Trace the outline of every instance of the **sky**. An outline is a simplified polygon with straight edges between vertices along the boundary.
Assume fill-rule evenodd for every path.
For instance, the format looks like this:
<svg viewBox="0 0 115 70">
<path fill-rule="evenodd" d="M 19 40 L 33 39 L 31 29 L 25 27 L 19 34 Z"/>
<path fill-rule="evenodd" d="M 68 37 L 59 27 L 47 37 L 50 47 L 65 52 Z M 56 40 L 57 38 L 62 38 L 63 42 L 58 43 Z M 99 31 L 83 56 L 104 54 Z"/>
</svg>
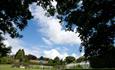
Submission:
<svg viewBox="0 0 115 70">
<path fill-rule="evenodd" d="M 14 54 L 20 49 L 24 49 L 26 54 L 32 54 L 38 57 L 42 56 L 47 57 L 53 59 L 57 56 L 61 58 L 62 59 L 63 59 L 67 56 L 73 56 L 77 58 L 83 55 L 84 54 L 83 52 L 79 52 L 79 49 L 81 41 L 78 36 L 80 34 L 70 31 L 66 31 L 64 30 L 62 25 L 59 23 L 59 19 L 56 18 L 56 13 L 55 16 L 49 17 L 45 16 L 45 12 L 46 12 L 42 7 L 38 6 L 36 6 L 36 3 L 33 3 L 29 8 L 32 13 L 32 14 L 34 17 L 34 18 L 28 21 L 28 26 L 24 29 L 25 30 L 19 33 L 23 35 L 23 38 L 20 39 L 18 38 L 13 39 L 8 36 L 10 35 L 6 35 L 7 40 L 3 41 L 8 45 L 6 46 L 12 46 L 12 53 L 10 54 Z M 53 5 L 56 5 L 56 3 L 53 3 Z"/>
</svg>

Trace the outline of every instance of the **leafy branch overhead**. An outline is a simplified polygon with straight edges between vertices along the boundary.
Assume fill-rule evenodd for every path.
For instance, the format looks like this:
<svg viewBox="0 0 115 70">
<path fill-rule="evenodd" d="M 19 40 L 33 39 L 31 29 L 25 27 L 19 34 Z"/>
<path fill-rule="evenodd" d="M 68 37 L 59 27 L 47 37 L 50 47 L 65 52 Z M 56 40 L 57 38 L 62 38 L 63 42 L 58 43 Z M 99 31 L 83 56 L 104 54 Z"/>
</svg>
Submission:
<svg viewBox="0 0 115 70">
<path fill-rule="evenodd" d="M 18 38 L 16 37 L 20 38 L 23 36 L 18 33 L 23 30 L 27 25 L 28 23 L 26 22 L 32 18 L 31 12 L 29 10 L 29 4 L 33 3 L 31 2 L 36 2 L 36 0 L 1 0 L 0 3 L 0 49 L 1 47 L 0 52 L 0 57 L 3 53 L 1 50 L 6 48 L 7 49 L 3 43 L 3 40 L 5 40 L 4 36 L 5 34 L 9 34 L 11 36 L 9 37 L 16 38 Z M 6 54 L 5 52 L 4 54 Z"/>
</svg>

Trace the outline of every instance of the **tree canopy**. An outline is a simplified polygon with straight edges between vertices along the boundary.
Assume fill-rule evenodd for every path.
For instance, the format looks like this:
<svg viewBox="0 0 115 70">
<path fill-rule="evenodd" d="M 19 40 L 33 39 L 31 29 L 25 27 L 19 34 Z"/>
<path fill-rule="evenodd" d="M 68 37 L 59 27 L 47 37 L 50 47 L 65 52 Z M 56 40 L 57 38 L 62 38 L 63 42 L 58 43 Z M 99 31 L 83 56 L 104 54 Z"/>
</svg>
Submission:
<svg viewBox="0 0 115 70">
<path fill-rule="evenodd" d="M 36 0 L 0 0 L 0 55 L 3 55 L 3 53 L 6 55 L 10 50 L 11 49 L 7 48 L 6 47 L 3 42 L 4 38 L 5 40 L 4 36 L 5 34 L 9 34 L 11 36 L 9 37 L 15 38 L 19 37 L 19 38 L 23 36 L 18 33 L 23 30 L 27 25 L 28 24 L 27 21 L 32 18 L 31 12 L 29 10 L 29 4 L 33 3 L 31 2 L 36 2 Z M 8 51 L 6 52 L 5 52 L 6 50 Z M 4 51 L 2 51 L 3 49 Z"/>
<path fill-rule="evenodd" d="M 26 59 L 31 60 L 37 60 L 38 59 L 35 55 L 29 54 L 25 56 L 28 58 Z"/>
</svg>

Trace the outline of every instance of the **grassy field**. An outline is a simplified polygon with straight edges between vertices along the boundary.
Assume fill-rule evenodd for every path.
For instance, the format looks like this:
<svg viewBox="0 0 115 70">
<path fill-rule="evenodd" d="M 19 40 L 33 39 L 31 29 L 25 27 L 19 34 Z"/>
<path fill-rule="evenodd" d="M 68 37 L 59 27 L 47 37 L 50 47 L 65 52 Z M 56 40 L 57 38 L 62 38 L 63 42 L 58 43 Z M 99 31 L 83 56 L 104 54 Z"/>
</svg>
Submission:
<svg viewBox="0 0 115 70">
<path fill-rule="evenodd" d="M 8 64 L 7 65 L 6 64 L 5 65 L 2 64 L 2 65 L 0 65 L 0 70 L 57 70 L 57 69 L 56 69 L 52 67 L 53 68 L 45 67 L 43 68 L 40 66 L 39 65 L 32 65 L 32 68 L 27 68 L 27 69 L 24 69 L 24 68 L 12 68 L 12 65 L 8 65 Z M 105 69 L 65 69 L 65 70 L 115 70 L 115 68 L 112 68 L 112 69 L 107 69 L 106 67 Z M 58 70 L 59 70 L 59 69 Z"/>
<path fill-rule="evenodd" d="M 0 70 L 56 70 L 54 68 L 50 68 L 46 67 L 43 68 L 38 65 L 32 65 L 32 68 L 26 68 L 28 69 L 20 68 L 12 68 L 12 65 L 2 65 L 4 64 L 0 65 Z"/>
<path fill-rule="evenodd" d="M 31 65 L 31 68 L 13 68 L 12 65 L 9 64 L 0 64 L 0 70 L 62 70 L 62 69 L 64 70 L 65 69 L 66 70 L 65 67 L 61 67 L 61 68 L 60 67 L 52 67 L 52 66 L 40 66 L 40 65 Z M 75 67 L 80 69 L 67 69 L 67 70 L 83 70 L 81 68 L 77 67 Z M 63 68 L 64 68 L 64 69 Z"/>
</svg>

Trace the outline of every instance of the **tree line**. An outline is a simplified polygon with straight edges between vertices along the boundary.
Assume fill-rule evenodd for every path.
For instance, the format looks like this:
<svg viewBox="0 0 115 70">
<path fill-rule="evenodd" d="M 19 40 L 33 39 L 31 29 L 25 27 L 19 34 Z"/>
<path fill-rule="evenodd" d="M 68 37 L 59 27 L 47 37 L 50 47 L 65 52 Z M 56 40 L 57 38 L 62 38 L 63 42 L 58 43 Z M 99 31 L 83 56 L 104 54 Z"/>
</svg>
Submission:
<svg viewBox="0 0 115 70">
<path fill-rule="evenodd" d="M 52 59 L 45 57 L 42 56 L 40 57 L 39 58 L 34 55 L 31 54 L 25 55 L 25 53 L 24 49 L 19 49 L 16 53 L 15 55 L 8 55 L 4 57 L 0 58 L 0 64 L 21 64 L 19 65 L 26 64 L 31 64 L 29 65 L 33 64 L 46 65 L 54 66 L 57 65 L 63 65 L 67 64 L 80 62 L 85 61 L 86 61 L 84 57 L 82 55 L 80 58 L 76 59 L 76 58 L 72 56 L 68 56 L 64 58 L 66 59 L 60 59 L 58 56 L 53 59 Z M 44 61 L 44 63 L 42 62 L 40 61 Z"/>
</svg>

